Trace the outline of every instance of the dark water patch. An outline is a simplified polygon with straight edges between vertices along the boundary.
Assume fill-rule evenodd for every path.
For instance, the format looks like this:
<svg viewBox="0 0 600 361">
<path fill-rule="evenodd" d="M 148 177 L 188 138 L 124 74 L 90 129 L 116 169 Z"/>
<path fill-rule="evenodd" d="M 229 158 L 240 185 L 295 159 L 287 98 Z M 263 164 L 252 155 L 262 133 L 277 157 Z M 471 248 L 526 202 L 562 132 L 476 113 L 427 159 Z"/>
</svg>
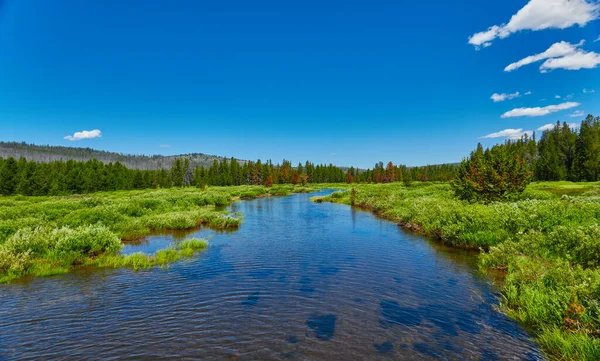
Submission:
<svg viewBox="0 0 600 361">
<path fill-rule="evenodd" d="M 393 278 L 396 283 L 401 284 L 403 283 L 404 279 L 404 278 L 396 276 L 393 277 Z"/>
<path fill-rule="evenodd" d="M 458 335 L 456 327 L 450 318 L 448 317 L 451 313 L 446 306 L 437 304 L 430 305 L 425 305 L 419 306 L 418 311 L 422 317 L 432 323 L 443 331 L 445 335 L 454 337 Z"/>
<path fill-rule="evenodd" d="M 319 273 L 322 275 L 333 275 L 339 272 L 340 269 L 338 267 L 330 266 L 322 266 L 320 267 L 319 268 Z"/>
<path fill-rule="evenodd" d="M 421 324 L 421 318 L 418 309 L 409 308 L 400 306 L 396 301 L 391 301 L 385 300 L 380 302 L 381 314 L 383 318 L 380 322 L 381 326 L 388 327 L 394 325 L 415 326 Z"/>
<path fill-rule="evenodd" d="M 282 359 L 293 359 L 297 357 L 297 352 L 295 351 L 288 351 L 284 352 L 281 352 L 280 355 Z"/>
<path fill-rule="evenodd" d="M 247 299 L 242 301 L 242 304 L 246 306 L 253 306 L 257 305 L 260 295 L 260 291 L 258 291 L 248 296 Z"/>
<path fill-rule="evenodd" d="M 447 280 L 447 285 L 451 287 L 453 287 L 457 285 L 458 284 L 458 280 L 454 278 L 451 278 Z"/>
<path fill-rule="evenodd" d="M 457 319 L 456 324 L 462 331 L 472 334 L 481 334 L 481 328 L 476 322 L 472 315 L 468 313 L 462 313 L 464 314 L 457 315 Z"/>
<path fill-rule="evenodd" d="M 449 341 L 445 341 L 441 343 L 442 348 L 447 351 L 449 351 L 454 354 L 458 354 L 464 351 L 463 347 L 453 342 Z"/>
<path fill-rule="evenodd" d="M 295 344 L 299 342 L 299 340 L 296 336 L 292 335 L 292 336 L 287 337 L 286 342 L 291 344 Z"/>
<path fill-rule="evenodd" d="M 500 360 L 497 354 L 493 351 L 489 349 L 486 349 L 482 351 L 480 359 L 482 361 L 498 361 Z"/>
<path fill-rule="evenodd" d="M 373 344 L 373 345 L 379 354 L 388 354 L 393 352 L 393 347 L 394 349 L 392 342 L 388 342 L 390 341 L 379 344 Z"/>
<path fill-rule="evenodd" d="M 305 294 L 311 294 L 315 292 L 315 288 L 312 287 L 307 285 L 303 285 L 299 290 L 301 292 Z"/>
<path fill-rule="evenodd" d="M 336 325 L 336 315 L 332 314 L 328 314 L 326 315 L 314 315 L 308 318 L 306 322 L 308 326 L 314 333 L 317 338 L 321 340 L 330 340 L 334 336 Z"/>
<path fill-rule="evenodd" d="M 299 282 L 300 284 L 304 285 L 312 283 L 312 279 L 309 277 L 302 277 Z"/>
<path fill-rule="evenodd" d="M 419 342 L 421 343 L 415 343 L 413 346 L 413 350 L 417 351 L 418 352 L 431 358 L 439 359 L 441 356 L 438 352 L 433 349 L 430 344 Z"/>
<path fill-rule="evenodd" d="M 251 278 L 260 279 L 265 279 L 267 278 L 275 273 L 274 270 L 256 270 L 248 273 L 248 274 Z"/>
</svg>

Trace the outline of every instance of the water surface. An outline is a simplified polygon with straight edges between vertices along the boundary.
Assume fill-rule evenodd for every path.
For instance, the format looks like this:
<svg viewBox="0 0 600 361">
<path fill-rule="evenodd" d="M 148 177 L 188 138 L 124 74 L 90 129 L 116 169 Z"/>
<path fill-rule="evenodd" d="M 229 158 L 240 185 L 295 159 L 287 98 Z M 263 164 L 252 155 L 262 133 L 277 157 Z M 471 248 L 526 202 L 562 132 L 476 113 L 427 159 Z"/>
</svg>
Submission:
<svg viewBox="0 0 600 361">
<path fill-rule="evenodd" d="M 393 223 L 343 205 L 310 203 L 308 194 L 235 202 L 231 210 L 243 212 L 245 222 L 237 232 L 216 232 L 206 229 L 152 236 L 140 244 L 126 246 L 124 252 L 153 252 L 173 242 L 190 237 L 210 237 L 210 247 L 197 257 L 174 263 L 168 270 L 154 269 L 137 272 L 127 269 L 82 269 L 68 275 L 24 280 L 0 287 L 0 359 L 36 360 L 41 359 L 153 359 L 252 360 L 539 360 L 541 356 L 529 335 L 517 324 L 493 309 L 498 303 L 494 288 L 476 271 L 474 254 L 444 248 L 417 236 L 404 232 Z"/>
</svg>

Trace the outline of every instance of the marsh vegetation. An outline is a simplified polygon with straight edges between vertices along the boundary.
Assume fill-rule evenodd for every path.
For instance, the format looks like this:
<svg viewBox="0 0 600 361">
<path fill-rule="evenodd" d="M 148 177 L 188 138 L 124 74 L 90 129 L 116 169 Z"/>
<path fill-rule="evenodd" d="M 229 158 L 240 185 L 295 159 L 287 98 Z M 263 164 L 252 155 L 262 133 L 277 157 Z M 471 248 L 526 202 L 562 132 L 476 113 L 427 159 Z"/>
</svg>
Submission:
<svg viewBox="0 0 600 361">
<path fill-rule="evenodd" d="M 241 216 L 229 214 L 222 209 L 236 198 L 248 199 L 270 195 L 286 195 L 292 192 L 310 192 L 310 188 L 288 185 L 269 188 L 259 186 L 217 187 L 201 190 L 194 188 L 175 188 L 163 190 L 103 192 L 86 195 L 76 195 L 60 197 L 33 197 L 17 196 L 0 198 L 0 283 L 27 275 L 45 276 L 67 272 L 75 266 L 82 265 L 146 267 L 188 256 L 206 246 L 188 240 L 151 256 L 144 255 L 120 256 L 121 241 L 138 239 L 156 231 L 181 230 L 204 226 L 220 230 L 237 228 L 242 222 Z"/>
</svg>

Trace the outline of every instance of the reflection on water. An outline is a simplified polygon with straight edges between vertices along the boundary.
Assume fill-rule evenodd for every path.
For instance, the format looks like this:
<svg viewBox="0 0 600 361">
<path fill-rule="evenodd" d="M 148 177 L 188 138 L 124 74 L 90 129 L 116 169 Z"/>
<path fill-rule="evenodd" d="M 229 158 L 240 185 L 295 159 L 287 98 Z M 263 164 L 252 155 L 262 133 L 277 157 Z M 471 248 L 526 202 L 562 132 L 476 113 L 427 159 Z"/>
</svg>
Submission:
<svg viewBox="0 0 600 361">
<path fill-rule="evenodd" d="M 542 359 L 534 343 L 518 325 L 494 310 L 497 300 L 490 286 L 475 270 L 473 253 L 450 249 L 401 231 L 395 224 L 342 205 L 310 203 L 307 194 L 280 198 L 268 198 L 234 203 L 231 208 L 244 214 L 244 223 L 237 232 L 219 233 L 206 229 L 156 235 L 138 244 L 127 244 L 125 252 L 153 252 L 186 237 L 210 238 L 211 246 L 195 258 L 182 260 L 164 271 L 159 268 L 137 272 L 127 269 L 81 269 L 68 275 L 31 279 L 0 287 L 0 359 L 101 359 L 194 358 L 206 360 L 388 360 L 392 359 L 413 360 L 535 360 Z"/>
</svg>

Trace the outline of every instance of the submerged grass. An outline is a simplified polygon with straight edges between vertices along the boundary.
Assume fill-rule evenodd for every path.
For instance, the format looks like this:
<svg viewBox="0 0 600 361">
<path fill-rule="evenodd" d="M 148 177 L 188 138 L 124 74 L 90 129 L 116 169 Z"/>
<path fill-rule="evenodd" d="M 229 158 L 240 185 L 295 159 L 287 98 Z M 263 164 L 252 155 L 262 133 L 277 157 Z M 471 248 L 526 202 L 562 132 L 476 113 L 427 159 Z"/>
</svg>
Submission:
<svg viewBox="0 0 600 361">
<path fill-rule="evenodd" d="M 150 268 L 158 265 L 163 268 L 174 262 L 183 258 L 188 258 L 205 249 L 209 245 L 205 240 L 191 239 L 173 245 L 169 248 L 158 251 L 152 255 L 141 253 L 136 253 L 128 255 L 115 254 L 113 255 L 104 255 L 95 259 L 91 259 L 85 264 L 90 265 L 95 265 L 101 267 L 128 267 L 137 270 Z"/>
<path fill-rule="evenodd" d="M 530 185 L 517 201 L 486 204 L 470 203 L 456 199 L 447 184 L 414 183 L 410 188 L 398 183 L 371 185 L 333 185 L 328 187 L 342 189 L 329 196 L 312 198 L 318 202 L 326 201 L 358 206 L 375 212 L 413 230 L 439 239 L 455 246 L 481 249 L 480 264 L 483 269 L 496 268 L 507 272 L 502 291 L 502 306 L 508 315 L 534 329 L 540 344 L 551 358 L 563 360 L 600 360 L 600 184 L 595 183 L 544 182 Z"/>
</svg>

